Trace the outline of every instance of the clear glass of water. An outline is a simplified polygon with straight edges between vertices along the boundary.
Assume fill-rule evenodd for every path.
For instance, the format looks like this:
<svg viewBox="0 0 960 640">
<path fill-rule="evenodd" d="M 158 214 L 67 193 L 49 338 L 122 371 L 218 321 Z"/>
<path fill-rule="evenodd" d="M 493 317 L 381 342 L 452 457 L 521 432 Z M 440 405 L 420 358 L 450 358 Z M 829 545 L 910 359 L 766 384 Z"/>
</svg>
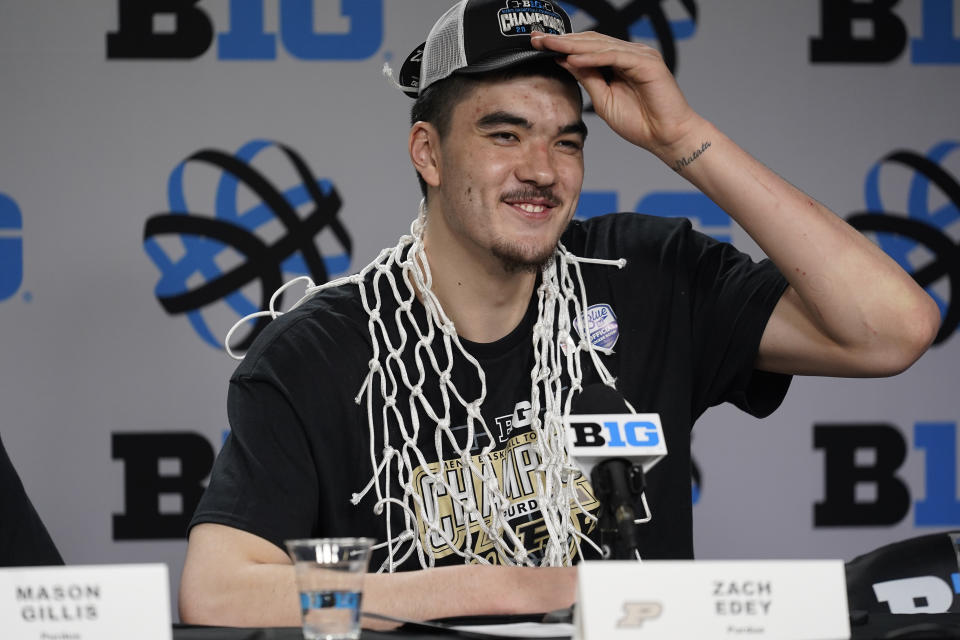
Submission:
<svg viewBox="0 0 960 640">
<path fill-rule="evenodd" d="M 300 597 L 304 639 L 309 640 L 357 640 L 360 636 L 360 614 L 362 595 L 363 579 L 368 567 L 370 552 L 374 540 L 367 538 L 319 538 L 286 541 L 288 552 L 294 564 Z"/>
</svg>

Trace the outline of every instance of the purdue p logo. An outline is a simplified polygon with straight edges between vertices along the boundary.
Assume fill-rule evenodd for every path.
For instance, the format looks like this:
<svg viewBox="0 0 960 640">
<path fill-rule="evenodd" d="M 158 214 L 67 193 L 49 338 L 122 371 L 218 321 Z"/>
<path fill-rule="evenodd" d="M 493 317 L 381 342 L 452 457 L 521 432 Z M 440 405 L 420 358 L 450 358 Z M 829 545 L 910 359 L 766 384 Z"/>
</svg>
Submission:
<svg viewBox="0 0 960 640">
<path fill-rule="evenodd" d="M 619 628 L 640 628 L 644 622 L 659 617 L 662 611 L 662 604 L 655 602 L 623 602 L 623 610 L 624 616 L 615 624 Z"/>
</svg>

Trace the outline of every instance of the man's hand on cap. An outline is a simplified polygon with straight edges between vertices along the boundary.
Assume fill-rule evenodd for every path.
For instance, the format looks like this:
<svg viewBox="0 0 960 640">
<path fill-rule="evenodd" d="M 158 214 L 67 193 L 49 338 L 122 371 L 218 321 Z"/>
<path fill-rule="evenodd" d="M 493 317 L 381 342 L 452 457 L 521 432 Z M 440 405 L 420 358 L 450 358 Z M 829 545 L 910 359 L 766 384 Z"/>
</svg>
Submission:
<svg viewBox="0 0 960 640">
<path fill-rule="evenodd" d="M 595 111 L 623 138 L 661 157 L 672 157 L 674 147 L 683 146 L 686 138 L 699 128 L 703 120 L 688 104 L 658 50 L 640 43 L 627 42 L 595 32 L 584 32 L 561 35 L 550 35 L 536 32 L 531 35 L 531 44 L 535 49 L 552 50 L 566 55 L 556 61 L 574 76 L 586 90 L 592 100 Z"/>
</svg>

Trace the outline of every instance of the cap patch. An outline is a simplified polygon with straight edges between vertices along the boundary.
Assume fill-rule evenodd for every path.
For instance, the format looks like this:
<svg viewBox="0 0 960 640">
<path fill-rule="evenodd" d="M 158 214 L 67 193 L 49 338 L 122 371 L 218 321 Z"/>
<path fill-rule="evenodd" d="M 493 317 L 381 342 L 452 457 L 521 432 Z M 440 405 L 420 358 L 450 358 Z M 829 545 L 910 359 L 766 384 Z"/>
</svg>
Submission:
<svg viewBox="0 0 960 640">
<path fill-rule="evenodd" d="M 563 17 L 557 10 L 552 3 L 541 0 L 507 0 L 506 8 L 498 10 L 498 19 L 501 33 L 506 36 L 528 35 L 534 31 L 556 35 L 566 33 Z"/>
</svg>

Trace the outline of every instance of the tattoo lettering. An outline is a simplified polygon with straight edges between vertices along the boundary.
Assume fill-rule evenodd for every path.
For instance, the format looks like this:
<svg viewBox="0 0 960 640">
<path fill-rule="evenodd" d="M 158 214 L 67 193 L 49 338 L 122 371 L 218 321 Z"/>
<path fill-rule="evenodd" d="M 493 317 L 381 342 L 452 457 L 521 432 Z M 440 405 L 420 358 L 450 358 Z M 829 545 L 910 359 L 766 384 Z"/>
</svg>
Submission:
<svg viewBox="0 0 960 640">
<path fill-rule="evenodd" d="M 697 149 L 688 157 L 680 158 L 676 163 L 674 167 L 675 171 L 679 174 L 686 167 L 698 159 L 706 150 L 710 148 L 711 144 L 708 140 L 702 143 L 699 149 Z"/>
</svg>

